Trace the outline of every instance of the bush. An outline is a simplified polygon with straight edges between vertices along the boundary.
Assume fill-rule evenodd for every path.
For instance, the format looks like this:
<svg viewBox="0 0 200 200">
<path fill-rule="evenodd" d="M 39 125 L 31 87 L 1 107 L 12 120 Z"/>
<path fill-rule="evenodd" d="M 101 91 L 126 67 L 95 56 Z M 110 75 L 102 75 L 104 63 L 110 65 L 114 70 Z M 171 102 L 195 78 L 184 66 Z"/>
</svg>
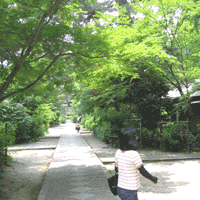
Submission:
<svg viewBox="0 0 200 200">
<path fill-rule="evenodd" d="M 0 148 L 2 149 L 7 146 L 9 146 L 13 144 L 14 144 L 15 140 L 15 134 L 16 126 L 12 124 L 12 125 L 7 122 L 8 125 L 7 126 L 8 130 L 7 128 L 7 134 L 6 136 L 5 129 L 5 123 L 0 122 Z"/>
<path fill-rule="evenodd" d="M 34 112 L 33 116 L 32 116 L 34 119 L 35 124 L 39 126 L 39 128 L 41 124 L 43 131 L 44 129 L 44 134 L 48 133 L 48 130 L 50 126 L 50 122 L 52 122 L 56 117 L 56 113 L 52 111 L 50 106 L 47 104 L 40 104 Z"/>
<path fill-rule="evenodd" d="M 61 122 L 59 123 L 66 123 L 67 117 L 63 114 L 61 114 L 60 117 L 59 121 Z"/>
<path fill-rule="evenodd" d="M 29 141 L 30 140 L 34 140 L 32 141 L 38 140 L 39 137 L 43 135 L 46 131 L 48 127 L 47 128 L 45 124 L 41 124 L 33 120 L 29 123 L 27 122 L 23 123 L 19 123 L 17 124 L 17 128 L 15 132 L 16 141 L 14 142 L 17 144 Z"/>
<path fill-rule="evenodd" d="M 8 123 L 7 128 L 8 128 L 7 131 L 8 134 L 6 136 L 5 129 L 5 123 L 2 123 L 0 120 L 0 163 L 2 163 L 8 158 L 5 158 L 5 155 L 4 148 L 13 144 L 14 144 L 15 140 L 15 136 L 14 131 L 15 133 L 16 126 L 14 125 L 11 126 L 7 121 L 7 125 Z"/>
<path fill-rule="evenodd" d="M 69 119 L 70 119 L 71 115 L 71 113 L 69 112 L 66 113 L 66 118 Z"/>
<path fill-rule="evenodd" d="M 98 124 L 94 122 L 94 116 L 88 115 L 87 114 L 83 116 L 81 120 L 81 124 L 88 130 L 90 131 L 94 131 L 95 128 Z"/>
<path fill-rule="evenodd" d="M 76 115 L 72 115 L 70 118 L 72 122 L 72 123 L 76 123 L 77 117 L 78 119 L 78 114 L 74 114 Z"/>
<path fill-rule="evenodd" d="M 60 124 L 60 112 L 54 112 L 54 116 L 49 123 L 50 127 L 52 127 Z"/>
<path fill-rule="evenodd" d="M 50 122 L 55 119 L 55 114 L 51 109 L 49 105 L 45 104 L 41 104 L 33 111 L 33 115 L 30 117 L 31 116 L 25 117 L 27 118 L 22 121 L 20 121 L 17 123 L 17 127 L 15 133 L 16 140 L 15 142 L 16 144 L 25 142 L 31 140 L 36 141 L 34 140 L 38 140 L 39 137 L 47 133 L 50 126 Z"/>
<path fill-rule="evenodd" d="M 4 148 L 6 144 L 6 146 L 8 146 L 12 145 L 15 141 L 17 126 L 17 124 L 22 123 L 24 123 L 30 119 L 30 117 L 28 113 L 28 111 L 22 104 L 11 102 L 13 101 L 8 101 L 6 100 L 0 104 L 0 118 L 2 122 L 1 127 L 0 133 L 1 135 L 1 148 Z M 5 123 L 9 124 L 8 125 L 8 133 L 9 134 L 5 135 Z M 3 123 L 3 127 L 2 125 Z"/>
<path fill-rule="evenodd" d="M 163 134 L 160 139 L 161 143 L 161 150 L 165 151 L 169 151 L 176 152 L 183 150 L 187 150 L 188 146 L 188 140 L 189 142 L 189 147 L 192 148 L 195 139 L 193 135 L 190 132 L 189 135 L 189 139 L 187 135 L 187 130 L 184 124 L 175 124 L 169 123 L 167 127 L 163 129 Z"/>
<path fill-rule="evenodd" d="M 32 124 L 22 123 L 18 123 L 17 126 L 15 133 L 16 140 L 15 141 L 16 144 L 22 143 L 26 141 L 31 139 L 29 132 L 30 130 L 30 125 Z"/>
<path fill-rule="evenodd" d="M 142 131 L 142 147 L 147 148 L 154 148 L 155 146 L 155 139 L 153 130 L 149 130 L 146 128 L 142 128 L 141 133 Z M 141 134 L 140 136 L 139 131 L 137 131 L 139 139 L 138 142 L 139 140 L 139 145 L 141 145 Z"/>
<path fill-rule="evenodd" d="M 30 127 L 30 131 L 29 133 L 31 140 L 36 141 L 34 140 L 38 140 L 39 137 L 45 135 L 48 131 L 49 125 L 45 124 L 38 123 L 34 121 L 33 121 Z"/>
<path fill-rule="evenodd" d="M 104 121 L 103 123 L 102 121 L 102 124 L 97 126 L 95 129 L 95 133 L 97 136 L 99 138 L 103 141 L 107 143 L 108 144 L 112 143 L 111 142 L 110 138 L 111 130 L 110 123 Z"/>
<path fill-rule="evenodd" d="M 14 143 L 22 143 L 31 140 L 33 141 L 38 140 L 39 137 L 48 133 L 48 130 L 50 126 L 51 121 L 55 120 L 56 119 L 56 115 L 55 112 L 52 111 L 50 106 L 47 104 L 41 104 L 33 111 L 33 115 L 26 118 L 26 121 L 24 118 L 24 120 L 17 123 L 17 128 L 15 132 L 16 142 Z"/>
</svg>

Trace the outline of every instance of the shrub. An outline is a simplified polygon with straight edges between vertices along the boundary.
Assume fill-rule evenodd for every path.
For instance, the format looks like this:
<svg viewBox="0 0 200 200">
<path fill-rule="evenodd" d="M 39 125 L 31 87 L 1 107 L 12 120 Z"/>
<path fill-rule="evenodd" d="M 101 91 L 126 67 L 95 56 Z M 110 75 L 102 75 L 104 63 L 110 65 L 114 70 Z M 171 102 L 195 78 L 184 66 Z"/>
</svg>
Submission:
<svg viewBox="0 0 200 200">
<path fill-rule="evenodd" d="M 78 114 L 74 114 L 76 115 L 72 115 L 70 118 L 73 123 L 76 123 L 77 117 L 78 119 Z"/>
<path fill-rule="evenodd" d="M 194 136 L 190 133 L 188 138 L 186 126 L 185 128 L 184 124 L 175 124 L 169 123 L 167 127 L 163 129 L 163 134 L 160 139 L 161 143 L 161 149 L 164 151 L 168 151 L 177 152 L 182 150 L 186 150 L 188 146 L 188 140 L 189 142 L 189 146 L 191 147 L 194 141 Z"/>
<path fill-rule="evenodd" d="M 5 129 L 5 124 L 0 122 L 0 148 L 5 148 L 3 147 L 9 146 L 13 144 L 14 144 L 15 140 L 15 135 L 16 125 L 11 124 L 7 122 L 8 126 L 7 124 L 7 134 L 6 136 Z"/>
<path fill-rule="evenodd" d="M 100 139 L 108 144 L 112 143 L 111 142 L 110 133 L 111 135 L 111 130 L 110 123 L 103 121 L 105 122 L 101 122 L 103 123 L 99 125 L 95 128 L 95 132 L 98 138 L 100 138 Z"/>
<path fill-rule="evenodd" d="M 47 104 L 40 104 L 34 112 L 34 113 L 32 117 L 34 118 L 34 122 L 35 124 L 40 126 L 41 125 L 43 127 L 45 135 L 47 132 L 48 134 L 48 130 L 50 126 L 50 122 L 54 120 L 56 117 L 56 116 L 55 112 L 52 111 L 50 106 Z"/>
<path fill-rule="evenodd" d="M 71 113 L 69 112 L 66 113 L 66 118 L 69 119 L 70 119 L 71 115 Z"/>
<path fill-rule="evenodd" d="M 60 117 L 59 121 L 61 122 L 59 123 L 66 123 L 67 117 L 63 114 L 61 114 Z"/>
<path fill-rule="evenodd" d="M 31 140 L 38 140 L 39 137 L 44 135 L 44 134 L 48 132 L 49 125 L 46 124 L 42 124 L 35 121 L 33 121 L 30 127 L 30 131 L 29 133 Z"/>
<path fill-rule="evenodd" d="M 52 111 L 51 110 L 50 106 L 46 104 L 41 104 L 33 111 L 33 115 L 31 117 L 29 116 L 25 118 L 24 119 L 23 121 L 19 121 L 17 124 L 17 127 L 15 132 L 16 142 L 14 143 L 21 143 L 25 142 L 29 140 L 34 140 L 32 141 L 38 140 L 39 136 L 41 136 L 48 132 L 51 120 L 55 119 L 55 113 Z"/>
<path fill-rule="evenodd" d="M 4 147 L 5 139 L 5 127 L 4 123 L 0 121 L 0 149 Z"/>
<path fill-rule="evenodd" d="M 86 116 L 85 114 L 81 120 L 81 124 L 85 126 L 84 127 L 90 131 L 94 131 L 94 129 L 97 125 L 98 124 L 94 122 L 94 116 L 88 115 L 86 113 Z"/>
<path fill-rule="evenodd" d="M 17 128 L 15 132 L 16 139 L 15 143 L 21 143 L 30 139 L 31 139 L 28 133 L 29 133 L 30 127 L 29 129 L 29 124 L 23 123 L 18 123 L 17 126 Z"/>
<path fill-rule="evenodd" d="M 1 148 L 4 148 L 6 144 L 6 146 L 12 145 L 15 141 L 17 126 L 17 124 L 23 123 L 30 119 L 30 117 L 28 113 L 28 111 L 22 104 L 11 102 L 13 101 L 8 101 L 6 100 L 0 104 L 0 118 L 3 124 L 7 123 L 8 125 L 8 133 L 7 135 L 3 135 L 5 134 L 5 128 L 1 129 Z M 1 126 L 2 128 L 2 125 Z"/>
<path fill-rule="evenodd" d="M 16 141 L 14 142 L 17 144 L 25 142 L 31 140 L 35 141 L 36 140 L 45 133 L 47 128 L 45 124 L 41 124 L 36 121 L 34 121 L 34 117 L 31 122 L 19 123 L 17 124 L 17 128 L 15 132 Z"/>
<path fill-rule="evenodd" d="M 14 144 L 15 140 L 15 132 L 16 126 L 14 125 L 10 125 L 7 121 L 7 134 L 6 136 L 5 129 L 5 123 L 2 123 L 0 120 L 0 163 L 4 163 L 3 162 L 8 159 L 8 155 L 6 159 L 4 150 L 5 148 L 5 147 L 9 146 L 13 144 Z"/>
<path fill-rule="evenodd" d="M 153 130 L 149 130 L 146 128 L 142 128 L 141 133 L 142 131 L 142 141 L 141 138 L 141 134 L 140 136 L 139 131 L 137 131 L 139 139 L 138 142 L 139 140 L 139 145 L 141 145 L 141 140 L 142 142 L 142 147 L 150 148 L 154 148 L 155 146 L 155 139 Z"/>
<path fill-rule="evenodd" d="M 50 120 L 49 124 L 51 128 L 52 127 L 60 124 L 60 112 L 58 111 L 54 111 L 54 117 Z"/>
<path fill-rule="evenodd" d="M 51 121 L 53 121 L 56 117 L 55 118 L 56 114 L 51 110 L 51 107 L 47 104 L 41 104 L 33 111 L 33 115 L 28 117 L 22 121 L 18 122 L 16 132 L 15 130 L 16 142 L 14 143 L 21 143 L 25 142 L 29 140 L 34 140 L 32 141 L 38 140 L 39 137 L 47 133 L 50 126 Z"/>
</svg>

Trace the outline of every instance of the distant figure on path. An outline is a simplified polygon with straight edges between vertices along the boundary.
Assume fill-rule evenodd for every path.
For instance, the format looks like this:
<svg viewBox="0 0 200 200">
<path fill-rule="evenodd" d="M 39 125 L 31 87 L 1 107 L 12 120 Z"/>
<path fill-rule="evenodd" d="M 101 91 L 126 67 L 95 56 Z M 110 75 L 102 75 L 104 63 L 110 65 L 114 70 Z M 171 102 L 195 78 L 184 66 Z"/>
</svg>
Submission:
<svg viewBox="0 0 200 200">
<path fill-rule="evenodd" d="M 121 199 L 122 200 L 138 200 L 138 198 L 137 191 L 140 186 L 139 176 L 139 172 L 146 178 L 154 182 L 155 183 L 157 183 L 158 179 L 157 177 L 151 175 L 144 167 L 140 156 L 138 152 L 136 151 L 137 147 L 137 140 L 135 132 L 135 129 L 131 128 L 124 128 L 126 129 L 122 129 L 121 133 L 119 135 L 119 144 L 120 148 L 116 151 L 115 158 L 115 171 L 118 172 L 119 176 L 118 181 L 118 187 L 117 189 L 118 195 Z"/>
<path fill-rule="evenodd" d="M 76 120 L 78 124 L 79 122 L 80 124 L 82 117 L 82 115 L 76 118 L 78 119 Z"/>
<path fill-rule="evenodd" d="M 76 122 L 76 126 L 75 128 L 79 133 L 80 129 L 80 124 L 79 123 L 81 122 L 82 116 L 81 114 L 78 118 L 77 116 Z"/>
</svg>

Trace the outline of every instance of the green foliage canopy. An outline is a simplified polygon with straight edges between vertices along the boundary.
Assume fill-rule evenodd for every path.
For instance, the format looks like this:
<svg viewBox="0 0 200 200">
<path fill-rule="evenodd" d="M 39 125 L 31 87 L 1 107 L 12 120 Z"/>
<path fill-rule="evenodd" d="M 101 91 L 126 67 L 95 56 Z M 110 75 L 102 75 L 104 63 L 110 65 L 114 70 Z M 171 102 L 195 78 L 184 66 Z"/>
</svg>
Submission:
<svg viewBox="0 0 200 200">
<path fill-rule="evenodd" d="M 0 7 L 1 16 L 0 21 L 0 33 L 1 37 L 0 58 L 0 102 L 6 99 L 29 89 L 36 85 L 40 80 L 44 81 L 47 80 L 53 84 L 51 85 L 67 85 L 72 73 L 85 71 L 92 63 L 91 59 L 95 58 L 104 57 L 107 51 L 106 46 L 106 37 L 99 30 L 95 30 L 92 25 L 78 26 L 74 24 L 74 21 L 77 17 L 79 13 L 84 12 L 81 5 L 78 0 L 73 2 L 60 0 L 46 1 L 40 0 L 35 3 L 35 1 L 17 0 L 2 0 Z"/>
<path fill-rule="evenodd" d="M 106 30 L 109 36 L 110 48 L 111 50 L 109 58 L 99 60 L 97 69 L 90 73 L 87 78 L 85 86 L 86 88 L 95 89 L 97 94 L 101 94 L 101 97 L 107 97 L 109 102 L 114 101 L 112 97 L 119 96 L 123 96 L 127 89 L 123 90 L 120 85 L 113 85 L 112 78 L 115 77 L 120 77 L 122 82 L 128 77 L 132 77 L 130 82 L 134 79 L 138 78 L 142 79 L 139 72 L 142 70 L 152 72 L 158 77 L 162 78 L 172 89 L 177 89 L 182 97 L 184 101 L 180 106 L 189 112 L 190 117 L 194 116 L 190 105 L 191 93 L 188 89 L 192 83 L 195 83 L 195 79 L 198 79 L 200 74 L 199 60 L 199 49 L 200 39 L 197 26 L 199 5 L 199 1 L 185 0 L 180 1 L 174 0 L 170 2 L 165 0 L 159 1 L 137 1 L 133 4 L 130 4 L 134 11 L 134 22 L 122 16 L 123 24 L 116 26 L 111 23 Z M 101 70 L 100 66 L 104 66 Z"/>
</svg>

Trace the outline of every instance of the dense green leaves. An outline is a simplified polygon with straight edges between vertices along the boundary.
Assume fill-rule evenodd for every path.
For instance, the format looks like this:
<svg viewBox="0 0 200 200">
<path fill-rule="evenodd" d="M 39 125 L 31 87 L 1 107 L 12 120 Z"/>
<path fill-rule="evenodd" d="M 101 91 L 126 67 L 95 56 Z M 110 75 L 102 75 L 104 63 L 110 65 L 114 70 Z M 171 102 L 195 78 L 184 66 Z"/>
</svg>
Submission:
<svg viewBox="0 0 200 200">
<path fill-rule="evenodd" d="M 109 26 L 106 31 L 109 36 L 110 47 L 111 51 L 110 56 L 107 60 L 101 60 L 97 69 L 90 73 L 86 81 L 85 88 L 95 88 L 95 94 L 93 98 L 94 102 L 104 102 L 104 106 L 114 103 L 116 98 L 121 99 L 125 98 L 128 89 L 134 79 L 140 79 L 142 83 L 146 80 L 141 76 L 141 72 L 153 72 L 154 76 L 163 79 L 173 90 L 175 87 L 183 98 L 188 100 L 184 107 L 189 113 L 190 117 L 194 116 L 190 104 L 190 94 L 195 91 L 189 91 L 188 89 L 192 83 L 195 83 L 195 79 L 198 79 L 200 74 L 199 49 L 200 40 L 198 31 L 195 28 L 194 22 L 189 15 L 198 17 L 199 3 L 194 1 L 186 0 L 179 1 L 175 0 L 171 2 L 167 1 L 154 1 L 138 1 L 134 4 L 130 4 L 134 11 L 133 17 L 135 22 L 126 19 L 121 16 L 127 22 L 117 26 Z M 127 77 L 131 77 L 129 84 L 124 85 L 125 81 Z M 144 96 L 136 92 L 138 101 Z M 121 79 L 121 82 L 116 83 L 111 80 Z M 151 103 L 150 99 L 146 102 L 146 106 Z M 156 106 L 149 108 L 149 112 L 153 110 Z M 158 105 L 155 101 L 152 104 Z M 103 68 L 98 68 L 103 65 Z"/>
<path fill-rule="evenodd" d="M 172 0 L 171 2 L 164 0 L 141 1 L 137 0 L 133 3 L 127 4 L 127 1 L 117 1 L 123 8 L 116 6 L 120 16 L 111 17 L 101 14 L 112 4 L 100 3 L 89 1 L 38 0 L 36 5 L 35 1 L 20 0 L 3 0 L 0 6 L 0 75 L 0 102 L 12 96 L 14 100 L 24 104 L 39 122 L 41 118 L 38 113 L 47 113 L 47 125 L 54 114 L 50 113 L 54 110 L 56 96 L 64 90 L 71 91 L 75 90 L 74 99 L 79 114 L 84 113 L 95 114 L 91 127 L 102 124 L 106 121 L 116 122 L 130 117 L 143 119 L 143 126 L 154 129 L 159 119 L 162 107 L 166 107 L 162 97 L 166 95 L 171 86 L 177 89 L 186 103 L 185 108 L 190 107 L 190 91 L 186 89 L 187 95 L 184 94 L 183 88 L 188 89 L 191 83 L 200 76 L 199 49 L 200 44 L 199 29 L 199 2 L 191 0 Z M 54 120 L 58 121 L 59 113 L 57 113 Z M 4 113 L 3 108 L 0 112 Z"/>
<path fill-rule="evenodd" d="M 10 123 L 10 125 L 17 123 L 15 122 L 22 123 L 26 121 L 31 119 L 30 118 L 28 114 L 27 115 L 27 110 L 22 104 L 14 103 L 8 101 L 4 101 L 4 102 L 0 104 L 0 117 L 1 121 L 5 123 L 5 122 Z"/>
<path fill-rule="evenodd" d="M 39 81 L 48 81 L 57 86 L 63 85 L 65 89 L 67 87 L 68 81 L 74 72 L 84 72 L 94 62 L 90 59 L 104 57 L 107 52 L 105 36 L 101 33 L 100 29 L 97 29 L 90 25 L 79 26 L 75 24 L 75 20 L 78 19 L 78 15 L 83 12 L 82 8 L 83 6 L 77 1 L 68 1 L 56 0 L 52 1 L 48 0 L 44 1 L 37 1 L 37 5 L 34 1 L 17 1 L 4 1 L 0 7 L 2 13 L 0 23 L 1 46 L 0 49 L 0 75 L 0 101 L 20 93 L 22 93 L 39 83 Z"/>
<path fill-rule="evenodd" d="M 115 119 L 121 115 L 121 118 L 128 118 L 122 115 L 124 106 L 131 112 L 134 113 L 131 117 L 141 118 L 143 126 L 149 129 L 155 129 L 160 119 L 161 110 L 167 106 L 167 100 L 163 98 L 170 89 L 177 88 L 184 101 L 184 108 L 190 110 L 190 116 L 193 116 L 190 104 L 190 91 L 186 90 L 187 94 L 184 94 L 184 88 L 188 89 L 191 83 L 194 83 L 200 74 L 199 59 L 199 44 L 200 40 L 198 32 L 195 28 L 198 24 L 194 22 L 194 15 L 198 21 L 199 3 L 194 1 L 186 0 L 179 1 L 175 0 L 171 2 L 163 0 L 159 1 L 138 1 L 134 4 L 129 4 L 134 12 L 130 13 L 126 12 L 125 8 L 119 10 L 119 16 L 112 22 L 121 22 L 114 24 L 110 23 L 105 30 L 108 36 L 109 46 L 109 53 L 107 58 L 103 58 L 92 64 L 95 70 L 84 73 L 80 82 L 81 86 L 81 90 L 86 90 L 83 92 L 79 91 L 76 98 L 80 98 L 78 110 L 83 113 L 93 113 L 94 116 L 97 109 L 109 117 L 105 120 L 112 119 L 109 113 L 111 111 Z M 130 21 L 130 16 L 126 17 L 127 14 L 132 16 Z"/>
</svg>

